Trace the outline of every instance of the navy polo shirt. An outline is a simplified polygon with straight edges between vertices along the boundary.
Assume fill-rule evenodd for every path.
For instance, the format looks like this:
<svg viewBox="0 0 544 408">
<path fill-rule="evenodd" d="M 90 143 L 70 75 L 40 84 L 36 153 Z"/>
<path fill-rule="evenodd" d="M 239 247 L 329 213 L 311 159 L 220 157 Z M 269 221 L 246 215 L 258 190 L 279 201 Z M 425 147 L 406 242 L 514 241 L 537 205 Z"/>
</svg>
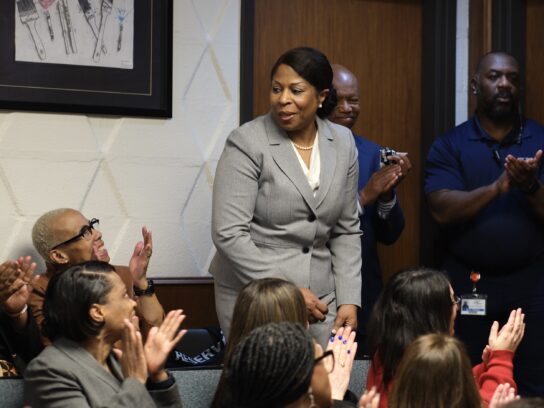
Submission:
<svg viewBox="0 0 544 408">
<path fill-rule="evenodd" d="M 496 198 L 472 220 L 446 228 L 449 252 L 470 268 L 500 272 L 517 269 L 527 265 L 538 256 L 544 253 L 544 223 L 534 215 L 526 197 L 520 189 L 512 187 L 509 192 Z M 497 180 L 504 170 L 504 158 L 510 154 L 516 157 L 534 157 L 537 150 L 544 149 L 544 128 L 534 121 L 526 120 L 521 131 L 517 130 L 508 138 L 509 142 L 500 144 L 490 137 L 480 126 L 477 119 L 473 117 L 436 140 L 433 144 L 427 158 L 424 190 L 426 195 L 442 189 L 468 191 L 490 184 Z M 544 182 L 543 167 L 541 162 L 538 175 L 539 181 Z"/>
</svg>

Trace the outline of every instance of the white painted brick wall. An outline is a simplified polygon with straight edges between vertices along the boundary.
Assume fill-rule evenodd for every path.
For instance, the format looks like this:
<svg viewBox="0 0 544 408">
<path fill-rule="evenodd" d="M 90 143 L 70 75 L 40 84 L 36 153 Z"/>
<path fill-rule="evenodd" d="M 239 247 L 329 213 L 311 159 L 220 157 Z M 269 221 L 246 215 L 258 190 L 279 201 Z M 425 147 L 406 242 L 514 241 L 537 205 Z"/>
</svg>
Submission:
<svg viewBox="0 0 544 408">
<path fill-rule="evenodd" d="M 214 251 L 210 236 L 211 194 L 214 170 L 225 140 L 230 131 L 238 125 L 239 106 L 240 0 L 174 0 L 173 118 L 168 120 L 13 112 L 0 112 L 0 260 L 28 254 L 40 259 L 32 247 L 30 233 L 33 223 L 43 213 L 56 207 L 72 207 L 80 210 L 88 217 L 100 218 L 102 231 L 113 262 L 126 265 L 137 241 L 141 239 L 140 227 L 145 224 L 152 230 L 155 247 L 149 274 L 156 277 L 190 277 L 207 275 L 207 268 Z"/>
</svg>

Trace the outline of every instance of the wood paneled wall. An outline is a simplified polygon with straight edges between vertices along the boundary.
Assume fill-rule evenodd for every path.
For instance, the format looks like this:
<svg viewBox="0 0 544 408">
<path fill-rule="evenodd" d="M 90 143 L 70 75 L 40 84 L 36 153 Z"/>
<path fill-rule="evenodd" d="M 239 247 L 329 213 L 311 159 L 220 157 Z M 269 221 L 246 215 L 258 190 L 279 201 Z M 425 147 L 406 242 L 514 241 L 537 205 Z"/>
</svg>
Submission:
<svg viewBox="0 0 544 408">
<path fill-rule="evenodd" d="M 419 227 L 421 196 L 420 178 L 421 174 L 421 71 L 422 49 L 422 1 L 394 0 L 255 0 L 254 79 L 253 96 L 255 116 L 266 113 L 269 107 L 270 70 L 277 58 L 285 51 L 296 46 L 306 45 L 318 48 L 326 54 L 331 62 L 345 65 L 358 76 L 361 89 L 361 112 L 354 131 L 382 145 L 409 153 L 413 167 L 411 173 L 399 188 L 399 195 L 406 218 L 406 227 L 401 238 L 394 246 L 380 248 L 381 263 L 386 276 L 404 267 L 417 265 L 419 261 Z"/>
<path fill-rule="evenodd" d="M 544 124 L 544 52 L 542 48 L 542 42 L 544 38 L 544 0 L 526 0 L 526 51 L 525 96 L 525 109 L 527 117 L 538 121 L 539 123 Z"/>
<path fill-rule="evenodd" d="M 472 0 L 469 4 L 469 62 L 468 69 L 469 83 L 473 76 L 478 62 L 481 56 L 492 50 L 492 0 Z M 473 115 L 476 107 L 476 98 L 473 94 L 470 85 L 469 86 L 468 93 L 469 97 L 468 112 L 469 117 Z"/>
<path fill-rule="evenodd" d="M 201 328 L 209 326 L 219 326 L 215 309 L 213 280 L 209 278 L 179 279 L 158 278 L 154 279 L 157 296 L 163 307 L 166 312 L 177 309 L 183 309 L 187 317 L 183 325 L 184 328 Z"/>
</svg>

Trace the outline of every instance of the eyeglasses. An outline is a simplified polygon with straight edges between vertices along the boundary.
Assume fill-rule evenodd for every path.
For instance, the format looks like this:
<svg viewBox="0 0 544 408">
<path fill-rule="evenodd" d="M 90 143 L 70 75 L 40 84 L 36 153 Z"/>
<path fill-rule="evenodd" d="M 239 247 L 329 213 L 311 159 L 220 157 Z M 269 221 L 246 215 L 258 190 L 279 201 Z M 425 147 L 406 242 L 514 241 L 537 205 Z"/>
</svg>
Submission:
<svg viewBox="0 0 544 408">
<path fill-rule="evenodd" d="M 92 236 L 93 232 L 92 232 L 95 228 L 99 226 L 99 219 L 94 218 L 89 221 L 89 224 L 82 227 L 79 234 L 52 247 L 50 250 L 53 250 L 61 246 L 66 245 L 75 241 L 80 240 L 78 239 L 83 238 L 86 240 L 90 240 Z"/>
<path fill-rule="evenodd" d="M 459 305 L 461 302 L 461 298 L 459 296 L 455 295 L 453 297 L 453 304 L 455 305 Z"/>
<path fill-rule="evenodd" d="M 332 350 L 327 350 L 319 357 L 315 358 L 314 363 L 314 365 L 317 365 L 320 361 L 324 361 L 324 366 L 328 373 L 332 372 L 334 368 L 335 362 L 334 354 Z"/>
</svg>

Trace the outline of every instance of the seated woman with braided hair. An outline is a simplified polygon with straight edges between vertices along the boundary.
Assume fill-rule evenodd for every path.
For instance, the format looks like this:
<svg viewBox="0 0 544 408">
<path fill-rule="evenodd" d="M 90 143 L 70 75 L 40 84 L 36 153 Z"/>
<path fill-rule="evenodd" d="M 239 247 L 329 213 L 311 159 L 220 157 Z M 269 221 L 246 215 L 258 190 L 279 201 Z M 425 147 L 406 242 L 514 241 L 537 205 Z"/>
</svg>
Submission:
<svg viewBox="0 0 544 408">
<path fill-rule="evenodd" d="M 224 358 L 224 363 L 226 367 L 235 347 L 250 334 L 253 329 L 273 322 L 288 322 L 297 323 L 308 329 L 308 314 L 304 299 L 298 287 L 292 282 L 277 278 L 265 278 L 252 281 L 245 286 L 238 295 L 234 309 L 231 330 Z M 353 361 L 356 351 L 355 332 L 348 328 L 340 328 L 335 336 L 331 338 L 327 345 L 327 350 L 332 350 L 336 357 L 341 363 L 335 365 L 329 374 L 329 379 L 333 406 L 340 406 L 348 388 Z M 212 404 L 214 408 L 221 407 L 225 384 L 225 372 L 222 374 Z M 348 397 L 355 398 L 349 392 Z"/>
<path fill-rule="evenodd" d="M 220 407 L 269 408 L 277 408 L 284 407 L 291 408 L 314 407 L 327 408 L 331 407 L 331 390 L 327 374 L 335 364 L 332 351 L 323 352 L 320 346 L 315 343 L 305 327 L 298 323 L 286 322 L 268 324 L 256 328 L 235 347 L 224 369 L 225 391 L 219 403 Z"/>
</svg>

